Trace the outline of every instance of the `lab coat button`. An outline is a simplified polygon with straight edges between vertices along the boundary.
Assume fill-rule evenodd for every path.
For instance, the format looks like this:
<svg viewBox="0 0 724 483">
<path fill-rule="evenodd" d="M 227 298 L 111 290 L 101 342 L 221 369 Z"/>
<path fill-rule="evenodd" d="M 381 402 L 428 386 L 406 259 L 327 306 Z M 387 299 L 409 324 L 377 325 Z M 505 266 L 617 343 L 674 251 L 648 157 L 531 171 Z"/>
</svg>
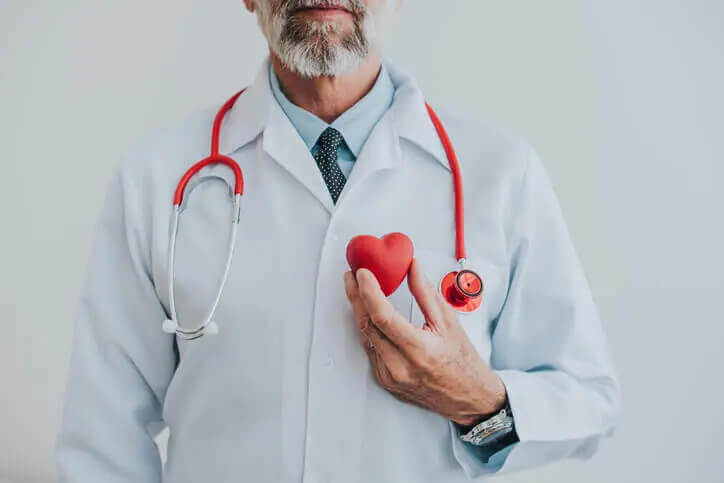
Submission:
<svg viewBox="0 0 724 483">
<path fill-rule="evenodd" d="M 327 367 L 332 368 L 334 367 L 334 361 L 332 357 L 330 356 L 328 356 L 326 361 L 325 364 Z"/>
</svg>

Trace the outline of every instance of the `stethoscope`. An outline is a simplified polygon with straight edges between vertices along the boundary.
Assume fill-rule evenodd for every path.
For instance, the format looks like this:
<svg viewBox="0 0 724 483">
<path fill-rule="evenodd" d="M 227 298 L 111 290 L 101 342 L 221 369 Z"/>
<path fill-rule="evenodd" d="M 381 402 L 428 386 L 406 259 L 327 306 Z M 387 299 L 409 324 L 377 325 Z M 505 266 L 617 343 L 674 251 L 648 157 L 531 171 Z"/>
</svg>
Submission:
<svg viewBox="0 0 724 483">
<path fill-rule="evenodd" d="M 170 311 L 170 319 L 165 320 L 162 327 L 166 333 L 176 334 L 184 340 L 194 340 L 206 335 L 214 335 L 218 333 L 218 325 L 213 319 L 227 280 L 232 261 L 241 211 L 241 201 L 244 185 L 242 171 L 237 162 L 230 157 L 220 154 L 219 149 L 220 129 L 225 116 L 245 89 L 242 89 L 225 102 L 215 117 L 212 132 L 210 155 L 191 166 L 182 177 L 175 191 L 172 210 L 168 259 L 168 288 Z M 233 170 L 235 181 L 233 188 L 224 178 L 213 176 L 228 185 L 233 194 L 232 229 L 230 234 L 224 271 L 211 308 L 200 325 L 190 329 L 182 328 L 178 322 L 174 294 L 174 274 L 176 241 L 178 232 L 180 215 L 184 208 L 184 194 L 188 186 L 188 192 L 192 191 L 197 184 L 188 185 L 192 178 L 203 168 L 212 164 L 224 164 Z M 446 153 L 453 176 L 454 187 L 456 237 L 456 260 L 460 266 L 460 270 L 454 270 L 445 275 L 439 283 L 439 290 L 447 302 L 458 312 L 472 312 L 481 306 L 484 287 L 484 282 L 480 275 L 473 270 L 466 267 L 466 257 L 464 233 L 464 205 L 462 181 L 456 153 L 442 123 L 430 105 L 425 103 L 428 113 Z"/>
</svg>

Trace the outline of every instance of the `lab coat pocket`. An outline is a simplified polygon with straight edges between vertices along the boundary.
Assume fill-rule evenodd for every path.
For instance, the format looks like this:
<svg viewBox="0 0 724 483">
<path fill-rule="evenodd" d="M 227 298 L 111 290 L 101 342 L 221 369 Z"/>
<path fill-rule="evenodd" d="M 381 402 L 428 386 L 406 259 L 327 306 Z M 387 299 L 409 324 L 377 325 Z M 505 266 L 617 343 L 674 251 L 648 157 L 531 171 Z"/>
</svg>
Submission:
<svg viewBox="0 0 724 483">
<path fill-rule="evenodd" d="M 483 296 L 481 306 L 471 312 L 455 312 L 457 319 L 484 360 L 489 360 L 490 352 L 490 329 L 492 321 L 497 317 L 506 294 L 506 283 L 503 269 L 482 256 L 476 254 L 468 257 L 466 268 L 471 269 L 478 273 L 483 280 Z M 454 270 L 459 270 L 459 265 L 453 255 L 434 250 L 416 248 L 414 256 L 420 264 L 426 277 L 431 283 L 436 291 L 440 293 L 440 284 L 445 275 Z M 417 327 L 422 327 L 425 322 L 425 317 L 418 303 L 413 297 L 410 310 L 410 322 Z"/>
</svg>

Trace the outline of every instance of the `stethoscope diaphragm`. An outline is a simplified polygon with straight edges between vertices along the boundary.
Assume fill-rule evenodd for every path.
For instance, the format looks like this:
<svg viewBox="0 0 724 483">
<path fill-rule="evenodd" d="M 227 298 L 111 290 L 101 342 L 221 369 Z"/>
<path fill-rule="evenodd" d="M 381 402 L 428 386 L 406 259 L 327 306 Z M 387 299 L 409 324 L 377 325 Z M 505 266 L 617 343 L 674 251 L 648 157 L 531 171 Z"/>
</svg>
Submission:
<svg viewBox="0 0 724 483">
<path fill-rule="evenodd" d="M 460 312 L 471 312 L 479 308 L 482 302 L 484 287 L 484 282 L 481 276 L 473 270 L 469 269 L 462 269 L 449 272 L 442 279 L 439 286 L 441 294 L 448 303 L 456 310 Z"/>
</svg>

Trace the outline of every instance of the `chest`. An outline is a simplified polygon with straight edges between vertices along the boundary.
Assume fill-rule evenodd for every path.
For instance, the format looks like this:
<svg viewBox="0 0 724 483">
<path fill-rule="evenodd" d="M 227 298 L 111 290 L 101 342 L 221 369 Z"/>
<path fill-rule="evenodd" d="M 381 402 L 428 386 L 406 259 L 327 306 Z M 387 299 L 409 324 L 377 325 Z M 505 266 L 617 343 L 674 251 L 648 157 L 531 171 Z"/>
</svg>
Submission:
<svg viewBox="0 0 724 483">
<path fill-rule="evenodd" d="M 402 149 L 400 163 L 393 169 L 376 170 L 347 192 L 331 212 L 291 173 L 260 149 L 249 149 L 235 157 L 244 171 L 245 189 L 233 260 L 215 318 L 221 332 L 212 343 L 180 342 L 181 357 L 198 352 L 216 354 L 242 352 L 270 358 L 292 353 L 309 354 L 316 337 L 340 351 L 342 359 L 358 352 L 352 312 L 344 292 L 343 275 L 349 268 L 344 254 L 349 240 L 360 233 L 380 236 L 396 230 L 407 234 L 413 241 L 416 256 L 430 282 L 437 288 L 444 275 L 456 268 L 453 184 L 450 171 L 411 148 Z M 226 248 L 231 230 L 232 208 L 227 186 L 217 179 L 199 184 L 188 197 L 181 219 L 177 239 L 174 288 L 179 325 L 189 328 L 198 325 L 210 310 L 226 261 Z M 490 329 L 504 302 L 508 283 L 501 188 L 492 178 L 465 176 L 465 231 L 468 265 L 482 276 L 484 283 L 483 303 L 477 311 L 457 314 L 459 320 L 484 359 L 490 358 Z M 154 270 L 162 300 L 167 304 L 167 212 L 159 208 L 155 221 Z M 425 320 L 405 281 L 389 298 L 397 310 L 413 324 L 420 326 Z M 210 166 L 200 174 L 232 180 L 226 166 Z M 297 161 L 311 162 L 309 157 Z"/>
</svg>

